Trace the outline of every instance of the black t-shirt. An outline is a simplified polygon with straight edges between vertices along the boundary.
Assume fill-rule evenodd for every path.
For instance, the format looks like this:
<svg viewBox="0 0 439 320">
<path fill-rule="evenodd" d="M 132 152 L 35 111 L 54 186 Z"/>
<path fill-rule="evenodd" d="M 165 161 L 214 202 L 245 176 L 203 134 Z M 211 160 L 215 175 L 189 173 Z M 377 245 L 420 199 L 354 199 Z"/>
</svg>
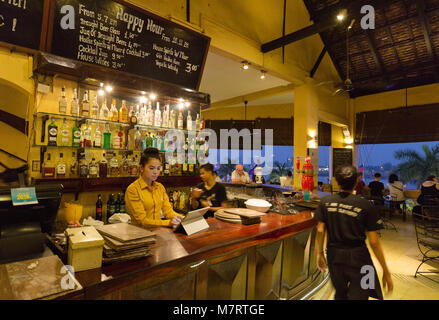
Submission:
<svg viewBox="0 0 439 320">
<path fill-rule="evenodd" d="M 379 216 L 379 211 L 369 201 L 364 199 L 359 196 L 346 193 L 338 193 L 340 194 L 331 195 L 323 198 L 313 217 L 320 222 L 324 222 L 328 231 L 328 246 L 343 248 L 348 248 L 361 246 L 365 245 L 366 231 L 374 231 L 382 229 L 382 221 Z"/>
<path fill-rule="evenodd" d="M 221 184 L 217 182 L 210 190 L 207 190 L 204 183 L 201 183 L 195 187 L 204 191 L 199 200 L 207 200 L 211 205 L 209 206 L 214 207 L 220 207 L 222 202 L 227 201 L 226 191 L 225 187 Z M 212 216 L 212 212 L 209 211 L 209 212 L 208 216 Z M 202 208 L 201 203 L 200 203 L 198 209 Z"/>
<path fill-rule="evenodd" d="M 383 196 L 382 192 L 384 189 L 384 184 L 378 181 L 371 181 L 368 186 L 370 190 L 372 198 L 373 197 L 381 197 Z"/>
</svg>

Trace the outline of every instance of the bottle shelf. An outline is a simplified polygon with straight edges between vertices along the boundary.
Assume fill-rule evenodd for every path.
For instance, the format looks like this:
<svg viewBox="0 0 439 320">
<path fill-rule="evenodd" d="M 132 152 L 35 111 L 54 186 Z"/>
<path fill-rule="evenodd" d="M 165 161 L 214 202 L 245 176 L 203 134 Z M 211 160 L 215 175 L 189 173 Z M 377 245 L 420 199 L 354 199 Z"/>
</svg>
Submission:
<svg viewBox="0 0 439 320">
<path fill-rule="evenodd" d="M 133 182 L 139 178 L 137 177 L 108 177 L 106 178 L 47 178 L 35 179 L 35 185 L 50 184 L 62 184 L 64 188 L 64 193 L 78 193 L 82 192 L 105 191 L 124 190 Z M 165 188 L 169 188 L 195 186 L 201 182 L 201 178 L 197 175 L 190 175 L 186 176 L 159 176 L 157 181 L 163 184 Z"/>
<path fill-rule="evenodd" d="M 201 130 L 192 130 L 172 128 L 151 126 L 142 124 L 135 124 L 119 122 L 92 118 L 87 117 L 75 116 L 67 114 L 52 113 L 42 112 L 38 112 L 34 114 L 34 117 L 39 118 L 45 117 L 59 119 L 64 119 L 75 121 L 83 121 L 93 123 L 104 124 L 108 124 L 114 126 L 120 126 L 126 128 L 126 127 L 133 128 L 138 128 L 141 130 L 157 132 L 173 130 L 180 131 L 186 133 L 192 132 L 195 133 L 199 132 Z"/>
</svg>

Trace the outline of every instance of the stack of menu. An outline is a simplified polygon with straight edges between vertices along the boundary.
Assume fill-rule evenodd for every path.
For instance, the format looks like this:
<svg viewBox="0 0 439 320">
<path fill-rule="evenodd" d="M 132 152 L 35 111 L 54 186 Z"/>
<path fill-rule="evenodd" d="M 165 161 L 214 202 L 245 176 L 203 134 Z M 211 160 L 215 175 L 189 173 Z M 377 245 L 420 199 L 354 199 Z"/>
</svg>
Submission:
<svg viewBox="0 0 439 320">
<path fill-rule="evenodd" d="M 119 223 L 115 224 L 110 224 L 96 227 L 97 231 L 102 235 L 105 241 L 103 255 L 103 263 L 117 262 L 145 257 L 151 254 L 151 245 L 156 242 L 155 235 L 153 232 L 125 223 Z"/>
<path fill-rule="evenodd" d="M 243 208 L 225 208 L 227 209 L 222 209 L 215 212 L 214 217 L 222 221 L 233 223 L 246 225 L 257 224 L 261 222 L 261 217 L 267 215 L 261 212 L 249 209 Z"/>
</svg>

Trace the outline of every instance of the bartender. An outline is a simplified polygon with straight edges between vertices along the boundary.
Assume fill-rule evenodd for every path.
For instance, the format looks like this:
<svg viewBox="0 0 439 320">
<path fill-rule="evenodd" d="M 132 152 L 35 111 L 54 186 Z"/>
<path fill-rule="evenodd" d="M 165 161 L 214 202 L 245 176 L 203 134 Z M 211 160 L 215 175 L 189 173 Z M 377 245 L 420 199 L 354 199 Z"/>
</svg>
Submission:
<svg viewBox="0 0 439 320">
<path fill-rule="evenodd" d="M 207 163 L 200 167 L 200 177 L 203 182 L 196 186 L 193 190 L 190 197 L 192 209 L 198 209 L 206 207 L 210 207 L 210 209 L 204 216 L 205 218 L 212 217 L 214 212 L 220 209 L 227 207 L 227 201 L 226 190 L 224 186 L 216 181 L 216 173 L 214 172 L 214 168 L 212 164 Z"/>
<path fill-rule="evenodd" d="M 126 207 L 127 211 L 131 217 L 131 223 L 140 226 L 168 226 L 173 227 L 178 225 L 183 217 L 175 212 L 170 203 L 164 186 L 156 181 L 160 174 L 161 162 L 158 149 L 154 148 L 146 148 L 142 154 L 140 161 L 140 176 L 136 181 L 129 185 L 126 191 L 125 196 Z M 161 219 L 161 212 L 163 212 L 164 220 Z"/>
<path fill-rule="evenodd" d="M 251 183 L 251 181 L 247 172 L 244 171 L 243 165 L 239 164 L 237 164 L 234 171 L 232 173 L 232 177 L 231 177 L 233 185 L 234 184 L 242 184 Z"/>
</svg>

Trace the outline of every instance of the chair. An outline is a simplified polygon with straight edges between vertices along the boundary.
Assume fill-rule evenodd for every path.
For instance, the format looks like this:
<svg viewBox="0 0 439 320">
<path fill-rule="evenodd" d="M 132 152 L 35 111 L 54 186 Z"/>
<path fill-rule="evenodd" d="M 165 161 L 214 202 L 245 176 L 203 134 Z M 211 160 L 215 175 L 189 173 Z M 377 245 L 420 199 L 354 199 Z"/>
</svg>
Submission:
<svg viewBox="0 0 439 320">
<path fill-rule="evenodd" d="M 396 196 L 390 196 L 390 195 L 384 198 L 386 199 L 385 203 L 386 207 L 388 208 L 389 214 L 389 219 L 391 220 L 393 213 L 395 210 L 402 210 L 401 211 L 403 215 L 403 221 L 406 221 L 406 212 L 407 210 L 405 201 L 397 201 L 397 200 Z M 404 207 L 401 209 L 401 204 Z"/>
<path fill-rule="evenodd" d="M 371 198 L 369 201 L 376 207 L 377 207 L 380 213 L 381 220 L 383 221 L 383 228 L 387 230 L 393 230 L 397 232 L 398 232 L 397 228 L 396 227 L 386 216 L 386 208 L 384 205 L 384 201 L 381 199 L 377 199 Z M 379 232 L 378 233 L 381 235 Z"/>
<path fill-rule="evenodd" d="M 439 262 L 439 205 L 424 205 L 422 208 L 422 214 L 413 213 L 413 218 L 415 226 L 416 235 L 418 247 L 423 257 L 421 262 L 416 270 L 414 277 L 421 275 L 439 284 L 439 281 L 438 281 L 426 275 L 431 274 L 439 274 L 439 269 L 436 271 L 419 271 L 422 265 L 431 261 Z"/>
</svg>

